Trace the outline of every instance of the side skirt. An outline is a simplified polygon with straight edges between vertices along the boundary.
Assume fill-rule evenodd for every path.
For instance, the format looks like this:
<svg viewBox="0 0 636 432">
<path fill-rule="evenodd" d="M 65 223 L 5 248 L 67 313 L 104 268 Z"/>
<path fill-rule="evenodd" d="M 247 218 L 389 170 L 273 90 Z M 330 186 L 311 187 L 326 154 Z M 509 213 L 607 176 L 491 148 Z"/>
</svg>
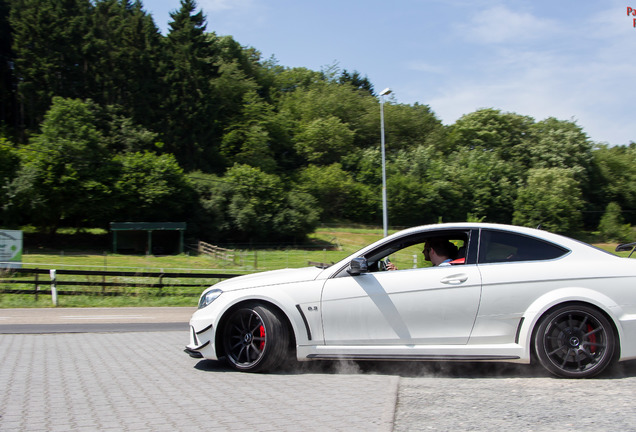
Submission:
<svg viewBox="0 0 636 432">
<path fill-rule="evenodd" d="M 374 360 L 378 361 L 387 360 L 414 361 L 510 361 L 519 360 L 520 356 L 478 355 L 396 355 L 383 355 L 361 354 L 354 355 L 340 354 L 310 354 L 306 358 L 317 360 Z"/>
</svg>

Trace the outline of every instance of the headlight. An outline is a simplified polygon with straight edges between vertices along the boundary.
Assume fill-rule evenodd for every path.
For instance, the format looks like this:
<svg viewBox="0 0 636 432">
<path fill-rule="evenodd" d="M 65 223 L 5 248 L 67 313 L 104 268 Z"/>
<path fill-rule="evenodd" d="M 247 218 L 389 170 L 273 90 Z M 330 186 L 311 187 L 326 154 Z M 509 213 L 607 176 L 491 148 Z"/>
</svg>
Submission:
<svg viewBox="0 0 636 432">
<path fill-rule="evenodd" d="M 221 295 L 222 291 L 218 289 L 214 289 L 207 292 L 203 295 L 200 297 L 198 308 L 201 309 L 207 306 L 211 303 L 217 298 Z"/>
</svg>

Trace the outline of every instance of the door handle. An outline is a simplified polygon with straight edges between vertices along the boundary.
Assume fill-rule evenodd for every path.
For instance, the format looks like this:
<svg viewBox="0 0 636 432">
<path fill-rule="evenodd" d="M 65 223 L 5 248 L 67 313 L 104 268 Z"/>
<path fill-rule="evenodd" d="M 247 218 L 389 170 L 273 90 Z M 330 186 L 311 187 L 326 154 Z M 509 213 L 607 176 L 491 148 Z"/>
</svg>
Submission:
<svg viewBox="0 0 636 432">
<path fill-rule="evenodd" d="M 464 282 L 468 279 L 468 275 L 466 274 L 455 274 L 442 278 L 440 282 L 446 284 L 460 284 Z"/>
</svg>

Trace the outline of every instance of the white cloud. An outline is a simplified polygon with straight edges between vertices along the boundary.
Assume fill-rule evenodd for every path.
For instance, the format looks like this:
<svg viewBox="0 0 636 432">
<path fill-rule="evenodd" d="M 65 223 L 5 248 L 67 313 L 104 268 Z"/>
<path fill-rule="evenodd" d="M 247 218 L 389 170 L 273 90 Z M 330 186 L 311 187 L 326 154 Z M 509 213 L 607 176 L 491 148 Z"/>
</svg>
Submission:
<svg viewBox="0 0 636 432">
<path fill-rule="evenodd" d="M 254 4 L 254 0 L 198 0 L 197 5 L 202 9 L 207 12 L 215 12 L 237 10 L 243 10 L 250 9 Z"/>
<path fill-rule="evenodd" d="M 510 58 L 492 65 L 493 69 L 502 68 L 502 74 L 481 75 L 464 79 L 456 83 L 448 83 L 443 86 L 444 90 L 427 102 L 446 124 L 451 124 L 463 115 L 480 108 L 491 107 L 532 117 L 539 121 L 551 117 L 567 120 L 576 119 L 593 140 L 615 144 L 624 144 L 636 139 L 636 129 L 631 121 L 626 121 L 632 109 L 624 101 L 636 99 L 636 90 L 625 84 L 636 74 L 636 66 L 632 64 L 612 64 L 594 61 L 585 62 L 580 58 L 560 57 L 539 53 L 519 53 L 517 59 L 520 65 L 526 63 L 527 67 L 513 67 Z"/>
<path fill-rule="evenodd" d="M 424 61 L 414 60 L 405 63 L 406 68 L 413 71 L 424 72 L 428 73 L 441 74 L 445 72 L 444 68 L 438 65 L 431 64 Z"/>
<path fill-rule="evenodd" d="M 636 57 L 630 55 L 636 47 L 636 30 L 626 16 L 625 5 L 614 4 L 575 19 L 565 16 L 547 19 L 534 16 L 528 12 L 512 10 L 503 6 L 495 6 L 479 12 L 466 24 L 454 25 L 453 29 L 462 31 L 462 39 L 472 42 L 465 52 L 471 58 L 466 67 L 446 67 L 453 74 L 436 80 L 435 93 L 424 95 L 424 99 L 445 124 L 451 124 L 463 115 L 481 108 L 490 107 L 533 117 L 537 120 L 553 117 L 565 120 L 576 120 L 594 141 L 624 144 L 636 139 L 636 124 L 631 121 L 632 101 L 636 99 L 636 87 L 629 84 L 636 74 Z"/>
<path fill-rule="evenodd" d="M 499 5 L 479 12 L 466 24 L 456 24 L 456 29 L 460 31 L 468 41 L 479 43 L 492 44 L 521 42 L 543 38 L 561 32 L 558 22 L 548 19 L 541 19 L 527 12 L 512 10 L 504 6 Z"/>
</svg>

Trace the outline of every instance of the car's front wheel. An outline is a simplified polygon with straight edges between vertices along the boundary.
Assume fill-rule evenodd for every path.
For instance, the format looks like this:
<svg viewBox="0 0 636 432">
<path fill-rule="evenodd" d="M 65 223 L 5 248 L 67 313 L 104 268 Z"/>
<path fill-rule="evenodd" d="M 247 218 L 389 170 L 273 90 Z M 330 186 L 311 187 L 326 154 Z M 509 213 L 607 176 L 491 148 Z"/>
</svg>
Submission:
<svg viewBox="0 0 636 432">
<path fill-rule="evenodd" d="M 223 334 L 223 344 L 227 361 L 235 370 L 254 372 L 260 372 L 268 370 L 279 364 L 286 358 L 288 349 L 289 335 L 287 328 L 274 310 L 260 304 L 248 304 L 232 312 L 225 323 Z"/>
<path fill-rule="evenodd" d="M 613 361 L 616 348 L 616 339 L 612 324 L 600 311 L 585 305 L 572 304 L 559 307 L 544 317 L 539 326 L 534 339 L 536 353 L 541 364 L 550 372 L 558 376 L 569 378 L 585 378 L 595 376 L 607 368 Z"/>
</svg>

